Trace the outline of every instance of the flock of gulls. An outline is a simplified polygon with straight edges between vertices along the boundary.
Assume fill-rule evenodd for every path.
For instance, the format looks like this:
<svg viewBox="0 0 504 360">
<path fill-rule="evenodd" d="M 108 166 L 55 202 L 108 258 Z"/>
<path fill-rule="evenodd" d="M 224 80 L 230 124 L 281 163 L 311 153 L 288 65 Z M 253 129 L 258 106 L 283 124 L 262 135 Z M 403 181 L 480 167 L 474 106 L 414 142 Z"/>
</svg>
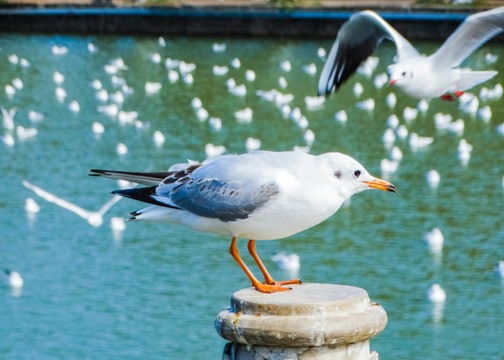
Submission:
<svg viewBox="0 0 504 360">
<path fill-rule="evenodd" d="M 288 85 L 284 76 L 279 76 L 277 89 L 259 90 L 255 93 L 262 101 L 274 103 L 283 116 L 295 122 L 303 132 L 304 144 L 284 152 L 260 151 L 262 140 L 249 137 L 244 145 L 248 153 L 241 155 L 224 155 L 227 147 L 209 143 L 205 145 L 206 160 L 201 163 L 191 161 L 174 165 L 166 171 L 150 173 L 92 169 L 90 175 L 118 179 L 120 191 L 98 211 L 86 210 L 25 180 L 22 185 L 42 199 L 73 212 L 95 227 L 102 225 L 105 213 L 124 196 L 148 204 L 131 214 L 131 219 L 163 221 L 180 224 L 199 231 L 221 234 L 232 238 L 230 253 L 258 291 L 269 293 L 292 290 L 288 285 L 302 283 L 298 280 L 274 281 L 255 250 L 255 240 L 268 240 L 286 237 L 316 225 L 334 214 L 352 195 L 367 189 L 379 189 L 395 193 L 395 187 L 390 182 L 370 175 L 362 165 L 347 155 L 333 152 L 316 156 L 308 154 L 315 139 L 307 118 L 298 107 L 291 107 L 294 96 L 285 92 Z M 503 7 L 469 16 L 441 47 L 432 56 L 423 56 L 405 39 L 376 13 L 369 11 L 357 12 L 342 27 L 329 53 L 322 48 L 318 49 L 317 57 L 326 61 L 319 78 L 318 96 L 306 96 L 304 100 L 307 111 L 316 110 L 339 94 L 331 95 L 335 91 L 352 91 L 358 100 L 364 92 L 364 86 L 358 82 L 350 89 L 344 83 L 356 72 L 373 79 L 374 88 L 381 89 L 388 85 L 400 89 L 399 95 L 390 92 L 385 103 L 392 109 L 397 105 L 397 95 L 420 99 L 416 108 L 406 107 L 401 114 L 386 118 L 387 128 L 381 139 L 390 156 L 380 162 L 382 177 L 386 178 L 400 167 L 402 150 L 396 144 L 396 139 L 407 140 L 412 151 L 424 149 L 434 142 L 434 138 L 421 136 L 408 130 L 408 124 L 429 108 L 430 101 L 458 101 L 458 106 L 463 112 L 488 123 L 493 115 L 488 102 L 502 98 L 503 89 L 500 83 L 491 88 L 483 87 L 478 95 L 468 92 L 473 87 L 494 77 L 496 71 L 475 71 L 459 67 L 462 62 L 484 43 L 503 30 L 504 11 Z M 98 112 L 117 120 L 120 125 L 132 125 L 141 130 L 145 125 L 134 111 L 124 111 L 122 105 L 134 91 L 144 91 L 146 96 L 157 95 L 163 88 L 162 82 L 146 82 L 143 90 L 133 89 L 121 75 L 129 68 L 120 57 L 103 65 L 116 91 L 109 93 L 99 79 L 89 83 L 95 92 Z M 2 142 L 7 148 L 38 135 L 37 125 L 44 120 L 44 114 L 29 109 L 28 118 L 34 126 L 27 128 L 16 124 L 16 108 L 1 107 L 3 126 Z M 433 120 L 438 130 L 452 132 L 460 136 L 457 153 L 462 164 L 468 165 L 473 146 L 464 139 L 464 121 L 442 113 L 436 113 Z M 164 64 L 169 82 L 193 83 L 196 64 L 170 58 L 163 59 L 159 53 L 152 53 L 148 60 L 153 63 Z M 229 76 L 230 68 L 241 68 L 240 60 L 234 57 L 228 65 L 216 65 L 211 69 L 214 76 L 227 78 L 226 87 L 230 95 L 242 97 L 248 93 L 246 83 L 239 84 Z M 388 74 L 374 74 L 380 59 L 372 55 L 383 39 L 391 40 L 397 48 L 396 62 L 388 66 Z M 257 279 L 241 259 L 236 248 L 236 238 L 249 239 L 248 250 L 264 276 L 264 282 Z M 67 99 L 64 74 L 56 71 L 53 76 L 56 98 L 72 112 L 80 112 L 79 101 Z M 209 113 L 200 99 L 196 97 L 190 101 L 197 121 L 207 122 L 213 130 L 220 131 L 223 125 L 220 118 Z M 296 273 L 300 266 L 299 255 L 277 254 L 272 259 L 281 269 Z M 424 238 L 432 254 L 441 254 L 444 240 L 440 229 L 434 227 Z M 15 78 L 3 88 L 7 96 L 13 99 L 23 88 L 23 79 Z M 438 283 L 428 290 L 429 301 L 443 304 L 447 295 Z M 23 280 L 16 271 L 5 270 L 5 283 L 14 288 L 23 287 Z M 251 107 L 236 110 L 235 117 L 239 123 L 250 123 L 255 115 Z M 433 169 L 426 174 L 426 182 L 435 189 L 441 181 L 439 172 Z M 359 100 L 356 105 L 360 109 L 371 112 L 375 109 L 375 99 Z M 12 65 L 30 67 L 30 61 L 13 54 L 7 58 Z M 41 208 L 33 198 L 27 198 L 25 207 L 28 214 L 36 214 Z M 106 126 L 96 120 L 90 129 L 98 139 L 106 130 Z M 119 233 L 127 226 L 122 218 L 111 218 L 111 227 Z M 166 141 L 162 131 L 153 130 L 152 140 L 159 148 Z M 344 108 L 333 115 L 337 122 L 346 123 L 349 117 Z M 317 64 L 311 63 L 302 67 L 302 71 L 312 76 L 317 74 Z M 64 56 L 68 51 L 67 47 L 54 45 L 52 49 L 53 56 Z M 287 59 L 278 65 L 282 72 L 293 71 L 291 63 Z M 255 82 L 255 71 L 245 70 L 245 82 Z M 128 149 L 124 143 L 118 143 L 116 149 L 119 155 L 127 155 Z M 215 43 L 212 48 L 213 53 L 226 52 L 226 45 Z M 487 65 L 497 62 L 496 56 L 489 53 L 485 58 Z M 94 53 L 100 50 L 90 42 L 87 51 Z M 496 267 L 500 275 L 504 277 L 504 262 Z M 495 130 L 504 135 L 504 123 Z M 159 38 L 159 47 L 166 46 L 165 39 Z"/>
</svg>

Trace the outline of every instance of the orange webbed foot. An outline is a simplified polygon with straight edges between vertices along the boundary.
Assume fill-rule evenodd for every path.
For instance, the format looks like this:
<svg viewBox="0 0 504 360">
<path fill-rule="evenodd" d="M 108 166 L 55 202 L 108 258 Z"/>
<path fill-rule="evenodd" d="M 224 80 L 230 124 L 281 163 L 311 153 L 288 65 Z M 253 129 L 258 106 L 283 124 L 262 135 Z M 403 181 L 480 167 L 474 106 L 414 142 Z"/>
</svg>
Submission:
<svg viewBox="0 0 504 360">
<path fill-rule="evenodd" d="M 274 293 L 284 291 L 291 291 L 292 289 L 288 287 L 284 287 L 280 285 L 276 284 L 257 284 L 254 286 L 257 291 L 265 293 Z"/>
</svg>

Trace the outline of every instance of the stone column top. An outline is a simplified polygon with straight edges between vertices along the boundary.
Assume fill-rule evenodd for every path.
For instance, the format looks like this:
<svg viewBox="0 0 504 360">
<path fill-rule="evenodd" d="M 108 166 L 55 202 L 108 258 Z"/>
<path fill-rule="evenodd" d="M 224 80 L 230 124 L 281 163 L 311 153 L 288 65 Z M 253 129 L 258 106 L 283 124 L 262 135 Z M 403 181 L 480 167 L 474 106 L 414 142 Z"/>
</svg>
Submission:
<svg viewBox="0 0 504 360">
<path fill-rule="evenodd" d="M 238 313 L 256 315 L 288 316 L 319 315 L 356 313 L 364 311 L 369 306 L 370 302 L 367 292 L 363 289 L 351 286 L 310 283 L 299 285 L 288 285 L 294 290 L 285 292 L 279 292 L 271 294 L 266 294 L 259 292 L 252 288 L 248 288 L 240 290 L 234 293 L 231 299 L 231 308 L 233 312 Z"/>
<path fill-rule="evenodd" d="M 291 285 L 292 291 L 269 294 L 260 293 L 252 288 L 243 289 L 234 293 L 231 300 L 231 306 L 219 313 L 215 323 L 216 330 L 223 338 L 236 343 L 252 345 L 279 346 L 286 346 L 295 347 L 349 344 L 367 340 L 383 330 L 387 322 L 387 317 L 383 308 L 378 304 L 371 302 L 366 291 L 360 288 L 345 285 L 319 284 L 313 284 Z"/>
</svg>

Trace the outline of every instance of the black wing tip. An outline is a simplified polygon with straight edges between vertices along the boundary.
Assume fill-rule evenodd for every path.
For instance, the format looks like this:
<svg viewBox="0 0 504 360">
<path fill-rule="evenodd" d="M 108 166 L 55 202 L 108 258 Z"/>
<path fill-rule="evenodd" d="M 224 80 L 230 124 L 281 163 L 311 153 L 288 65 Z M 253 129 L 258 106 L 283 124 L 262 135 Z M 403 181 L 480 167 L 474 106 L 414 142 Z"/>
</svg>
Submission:
<svg viewBox="0 0 504 360">
<path fill-rule="evenodd" d="M 129 214 L 130 217 L 126 220 L 128 221 L 132 221 L 137 219 L 137 215 L 138 217 L 141 213 L 138 211 L 134 211 L 130 213 Z"/>
<path fill-rule="evenodd" d="M 155 190 L 157 186 L 153 186 L 149 187 L 135 188 L 130 189 L 116 190 L 112 192 L 112 194 L 121 196 L 135 200 L 147 203 L 154 205 L 176 209 L 181 209 L 177 207 L 166 203 L 164 203 L 159 201 L 152 197 L 153 194 L 155 194 Z M 135 216 L 141 213 L 135 213 L 134 217 Z"/>
<path fill-rule="evenodd" d="M 348 79 L 344 79 L 344 80 L 338 83 L 335 83 L 330 86 L 326 86 L 324 90 L 323 91 L 319 90 L 317 90 L 317 96 L 324 96 L 326 99 L 330 97 L 333 93 L 337 93 L 341 86 L 343 82 L 344 82 Z"/>
<path fill-rule="evenodd" d="M 90 169 L 89 172 L 88 176 L 101 176 L 105 175 L 108 171 L 109 170 L 92 169 Z"/>
<path fill-rule="evenodd" d="M 323 96 L 327 98 L 330 96 L 333 91 L 332 87 L 330 90 L 320 91 L 319 89 L 317 92 L 317 96 Z"/>
<path fill-rule="evenodd" d="M 143 190 L 148 188 L 131 188 L 133 189 L 128 189 L 116 190 L 112 191 L 111 194 L 125 197 L 130 198 L 137 200 L 144 201 L 139 198 L 143 199 L 146 195 L 145 191 Z M 140 198 L 137 197 L 140 196 Z"/>
</svg>

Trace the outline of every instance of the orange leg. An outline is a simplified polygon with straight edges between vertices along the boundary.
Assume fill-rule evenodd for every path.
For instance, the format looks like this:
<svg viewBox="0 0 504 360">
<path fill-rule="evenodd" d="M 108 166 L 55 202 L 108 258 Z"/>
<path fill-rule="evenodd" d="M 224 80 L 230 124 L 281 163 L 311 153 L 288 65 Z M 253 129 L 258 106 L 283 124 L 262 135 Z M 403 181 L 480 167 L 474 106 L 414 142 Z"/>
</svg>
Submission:
<svg viewBox="0 0 504 360">
<path fill-rule="evenodd" d="M 266 293 L 272 293 L 280 291 L 287 291 L 292 289 L 282 287 L 276 284 L 263 284 L 256 279 L 252 273 L 245 264 L 239 255 L 239 253 L 236 247 L 236 237 L 233 237 L 232 242 L 230 248 L 230 252 L 233 257 L 238 264 L 246 274 L 252 283 L 256 290 Z"/>
<path fill-rule="evenodd" d="M 249 252 L 256 262 L 263 275 L 265 279 L 265 284 L 274 285 L 283 285 L 296 284 L 300 284 L 302 283 L 299 279 L 295 279 L 286 281 L 275 281 L 268 272 L 263 263 L 259 257 L 256 251 L 255 244 L 255 240 L 249 240 L 248 244 L 248 248 Z"/>
</svg>

